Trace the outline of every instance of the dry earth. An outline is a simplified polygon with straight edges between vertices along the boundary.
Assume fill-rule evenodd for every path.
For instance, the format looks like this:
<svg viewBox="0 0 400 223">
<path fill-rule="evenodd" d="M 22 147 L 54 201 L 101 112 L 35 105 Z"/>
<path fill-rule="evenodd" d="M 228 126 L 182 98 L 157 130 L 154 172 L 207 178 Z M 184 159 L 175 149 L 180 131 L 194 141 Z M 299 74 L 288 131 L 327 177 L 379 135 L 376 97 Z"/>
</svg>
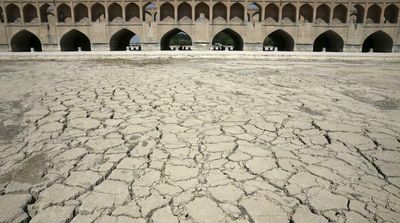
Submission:
<svg viewBox="0 0 400 223">
<path fill-rule="evenodd" d="M 264 223 L 385 222 L 400 222 L 400 63 L 383 61 L 319 61 L 216 60 L 212 59 L 134 61 L 114 59 L 110 60 L 67 61 L 1 61 L 0 67 L 0 222 L 260 222 Z"/>
</svg>

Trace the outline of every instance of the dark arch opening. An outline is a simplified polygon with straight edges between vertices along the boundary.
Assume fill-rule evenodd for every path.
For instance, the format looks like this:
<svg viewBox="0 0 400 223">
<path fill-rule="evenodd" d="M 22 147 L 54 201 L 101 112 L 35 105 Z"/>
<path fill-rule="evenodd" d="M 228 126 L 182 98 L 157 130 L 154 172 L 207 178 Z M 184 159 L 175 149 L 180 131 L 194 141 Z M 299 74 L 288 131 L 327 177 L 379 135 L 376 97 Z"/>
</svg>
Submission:
<svg viewBox="0 0 400 223">
<path fill-rule="evenodd" d="M 11 40 L 11 48 L 13 52 L 30 52 L 32 47 L 35 51 L 42 51 L 42 48 L 41 43 L 38 37 L 29 31 L 23 30 L 14 35 Z"/>
<path fill-rule="evenodd" d="M 77 30 L 72 30 L 63 35 L 63 36 L 60 41 L 61 52 L 62 51 L 77 51 L 80 46 L 82 51 L 90 51 L 91 49 L 91 44 L 89 39 L 86 35 L 81 32 Z"/>
<path fill-rule="evenodd" d="M 340 4 L 334 8 L 333 15 L 333 19 L 335 19 L 341 22 L 342 23 L 346 23 L 347 21 L 347 8 L 342 4 Z"/>
<path fill-rule="evenodd" d="M 342 52 L 343 50 L 344 43 L 343 39 L 335 32 L 330 30 L 323 33 L 316 38 L 314 42 L 313 49 L 314 52 L 321 52 L 325 47 L 326 52 Z"/>
<path fill-rule="evenodd" d="M 371 48 L 374 52 L 392 52 L 393 45 L 393 41 L 391 37 L 389 35 L 382 31 L 377 31 L 366 38 L 363 44 L 362 48 L 362 52 L 370 52 Z"/>
<path fill-rule="evenodd" d="M 105 8 L 102 4 L 98 3 L 95 3 L 91 8 L 91 16 L 92 22 L 101 22 L 105 21 Z"/>
<path fill-rule="evenodd" d="M 160 21 L 166 20 L 170 20 L 171 21 L 175 19 L 174 10 L 174 6 L 171 4 L 167 2 L 163 4 L 162 4 L 160 8 Z"/>
<path fill-rule="evenodd" d="M 48 21 L 48 17 L 51 13 L 52 16 L 54 16 L 53 12 L 51 10 L 55 8 L 49 8 L 52 7 L 48 4 L 46 3 L 44 4 L 40 7 L 40 14 L 41 22 L 43 23 L 47 23 Z"/>
<path fill-rule="evenodd" d="M 186 21 L 191 22 L 192 18 L 192 7 L 186 2 L 182 2 L 178 7 L 178 21 L 183 22 L 181 21 Z"/>
<path fill-rule="evenodd" d="M 209 6 L 206 4 L 202 2 L 201 2 L 197 4 L 195 8 L 195 17 L 196 21 L 200 21 L 209 20 Z"/>
<path fill-rule="evenodd" d="M 216 34 L 212 41 L 212 45 L 214 46 L 216 45 L 229 46 L 233 46 L 233 50 L 238 51 L 243 50 L 243 41 L 240 35 L 236 32 L 230 29 L 225 29 L 220 32 Z"/>
<path fill-rule="evenodd" d="M 129 22 L 140 22 L 140 11 L 138 6 L 134 3 L 130 3 L 125 7 L 126 17 L 126 21 Z"/>
<path fill-rule="evenodd" d="M 140 45 L 139 39 L 137 35 L 131 31 L 126 29 L 122 29 L 114 34 L 111 38 L 110 41 L 110 50 L 113 51 L 126 51 L 128 46 L 135 45 Z"/>
<path fill-rule="evenodd" d="M 378 5 L 374 4 L 368 8 L 367 17 L 367 23 L 380 23 L 381 9 Z"/>
<path fill-rule="evenodd" d="M 397 23 L 399 12 L 399 10 L 397 6 L 392 4 L 388 6 L 385 9 L 384 15 L 385 19 L 384 23 Z"/>
<path fill-rule="evenodd" d="M 277 47 L 278 49 L 278 51 L 293 51 L 294 49 L 294 40 L 291 36 L 291 35 L 286 32 L 282 30 L 276 30 L 268 35 L 264 40 L 263 46 L 270 46 Z"/>
<path fill-rule="evenodd" d="M 326 23 L 329 23 L 330 15 L 330 8 L 325 4 L 320 5 L 317 9 L 316 16 L 316 20 L 322 21 Z"/>
<path fill-rule="evenodd" d="M 83 22 L 84 20 L 88 20 L 88 9 L 84 4 L 78 3 L 74 8 L 75 23 L 76 22 Z"/>
<path fill-rule="evenodd" d="M 361 5 L 357 4 L 356 4 L 351 11 L 351 15 L 350 15 L 353 20 L 353 22 L 358 23 L 363 23 L 364 21 L 364 9 Z"/>
<path fill-rule="evenodd" d="M 179 29 L 173 29 L 165 34 L 161 39 L 160 43 L 161 45 L 161 50 L 171 50 L 171 46 L 175 46 L 180 50 L 191 50 L 192 41 L 190 36 L 185 32 Z"/>
<path fill-rule="evenodd" d="M 4 16 L 2 7 L 0 7 L 0 23 L 4 23 Z"/>
<path fill-rule="evenodd" d="M 60 4 L 62 5 L 58 6 L 57 10 L 58 14 L 58 22 L 65 22 L 66 20 L 71 18 L 71 10 L 69 6 L 65 4 Z"/>
<path fill-rule="evenodd" d="M 265 11 L 266 9 L 265 14 L 265 20 L 269 21 L 270 20 L 274 20 L 272 21 L 278 22 L 279 18 L 279 10 L 278 6 L 272 3 L 268 5 L 267 4 Z"/>
<path fill-rule="evenodd" d="M 304 19 L 304 22 L 308 23 L 312 23 L 313 21 L 313 10 L 312 6 L 308 4 L 305 4 L 300 7 L 300 19 Z"/>
<path fill-rule="evenodd" d="M 296 20 L 296 10 L 295 6 L 289 3 L 290 4 L 286 4 L 282 9 L 282 21 L 286 21 L 295 22 Z"/>
<path fill-rule="evenodd" d="M 109 21 L 110 22 L 117 22 L 122 21 L 122 8 L 119 4 L 115 3 L 113 3 L 108 7 Z"/>
<path fill-rule="evenodd" d="M 215 19 L 227 21 L 227 9 L 225 5 L 223 3 L 219 2 L 213 6 L 213 20 L 215 20 Z"/>
<path fill-rule="evenodd" d="M 19 22 L 17 21 L 21 19 L 20 11 L 18 7 L 14 4 L 11 4 L 7 6 L 6 9 L 7 22 L 10 23 Z"/>
<path fill-rule="evenodd" d="M 37 16 L 37 12 L 36 7 L 31 4 L 28 4 L 24 6 L 23 10 L 24 18 L 24 22 L 25 22 L 29 23 L 34 21 L 34 20 L 38 18 Z"/>
<path fill-rule="evenodd" d="M 233 4 L 232 4 L 230 8 L 230 20 L 233 22 L 243 22 L 244 20 L 244 9 L 243 5 L 237 2 Z"/>
</svg>

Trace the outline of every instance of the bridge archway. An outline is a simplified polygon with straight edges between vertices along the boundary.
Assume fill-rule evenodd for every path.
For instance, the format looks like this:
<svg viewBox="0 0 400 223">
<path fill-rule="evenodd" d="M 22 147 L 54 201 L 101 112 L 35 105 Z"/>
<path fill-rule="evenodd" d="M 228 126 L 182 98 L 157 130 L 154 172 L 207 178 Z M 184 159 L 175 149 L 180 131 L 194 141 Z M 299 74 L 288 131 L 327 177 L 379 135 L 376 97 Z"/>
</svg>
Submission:
<svg viewBox="0 0 400 223">
<path fill-rule="evenodd" d="M 362 46 L 362 52 L 369 52 L 372 48 L 373 52 L 392 52 L 393 46 L 393 41 L 392 39 L 389 35 L 382 31 L 377 31 L 366 38 Z"/>
<path fill-rule="evenodd" d="M 121 30 L 115 33 L 110 39 L 110 50 L 113 51 L 126 51 L 126 49 L 132 42 L 132 37 L 133 39 L 136 35 L 137 39 L 138 39 L 137 35 L 131 31 L 126 29 L 121 29 Z"/>
<path fill-rule="evenodd" d="M 346 23 L 347 21 L 347 8 L 342 4 L 337 5 L 334 9 L 333 14 L 333 19 L 338 21 L 342 23 Z"/>
<path fill-rule="evenodd" d="M 331 30 L 329 30 L 319 35 L 315 40 L 313 46 L 313 51 L 316 52 L 321 52 L 325 47 L 326 52 L 342 52 L 343 50 L 344 42 L 340 35 L 335 32 Z"/>
<path fill-rule="evenodd" d="M 364 21 L 364 7 L 359 4 L 356 4 L 351 11 L 351 12 L 350 16 L 354 16 L 355 17 L 354 19 L 355 23 L 363 23 Z"/>
<path fill-rule="evenodd" d="M 43 4 L 40 8 L 40 14 L 41 22 L 43 23 L 47 23 L 48 21 L 48 17 L 50 14 L 53 18 L 54 16 L 53 12 L 54 8 L 55 7 L 52 7 L 48 4 L 47 3 Z"/>
<path fill-rule="evenodd" d="M 175 19 L 174 10 L 174 6 L 168 2 L 167 2 L 163 4 L 162 4 L 160 8 L 160 21 L 173 21 Z"/>
<path fill-rule="evenodd" d="M 384 15 L 385 19 L 384 23 L 397 23 L 399 14 L 399 9 L 396 5 L 392 4 L 388 6 L 385 9 Z"/>
<path fill-rule="evenodd" d="M 227 8 L 223 3 L 219 2 L 213 6 L 213 21 L 222 21 L 226 22 L 227 20 Z"/>
<path fill-rule="evenodd" d="M 243 5 L 237 2 L 233 4 L 232 4 L 230 8 L 230 18 L 229 18 L 231 22 L 235 22 L 239 23 L 244 21 L 244 9 Z"/>
<path fill-rule="evenodd" d="M 284 6 L 283 5 L 282 12 L 282 18 L 281 16 L 282 21 L 292 22 L 296 22 L 296 7 L 292 4 L 289 3 Z"/>
<path fill-rule="evenodd" d="M 261 22 L 262 20 L 262 7 L 258 4 L 254 2 L 248 5 L 248 7 L 247 14 L 248 12 L 247 18 L 248 16 L 247 21 L 250 22 Z"/>
<path fill-rule="evenodd" d="M 238 51 L 244 50 L 243 49 L 243 40 L 241 36 L 238 33 L 231 29 L 228 28 L 221 31 L 215 35 L 212 41 L 212 45 L 216 45 L 218 43 L 224 45 L 229 45 L 233 46 L 233 50 Z"/>
<path fill-rule="evenodd" d="M 186 2 L 182 2 L 178 7 L 178 21 L 181 22 L 191 22 L 192 20 L 192 7 Z"/>
<path fill-rule="evenodd" d="M 278 51 L 293 51 L 294 49 L 294 40 L 290 34 L 280 29 L 269 34 L 264 40 L 263 46 L 270 46 L 277 47 L 278 49 Z"/>
<path fill-rule="evenodd" d="M 375 4 L 368 8 L 367 15 L 367 23 L 380 23 L 381 9 L 381 7 Z"/>
<path fill-rule="evenodd" d="M 22 30 L 14 35 L 11 40 L 11 50 L 14 52 L 30 52 L 32 47 L 35 51 L 42 51 L 42 48 L 41 43 L 38 37 L 32 33 L 26 30 Z"/>
<path fill-rule="evenodd" d="M 91 49 L 91 44 L 89 39 L 86 35 L 81 32 L 77 30 L 74 29 L 64 34 L 60 41 L 61 52 L 62 51 L 78 51 L 78 47 L 81 47 L 82 52 L 83 51 L 90 51 Z"/>
<path fill-rule="evenodd" d="M 71 9 L 68 5 L 64 4 L 62 4 L 57 7 L 57 12 L 58 22 L 69 22 L 67 21 L 71 19 Z"/>
<path fill-rule="evenodd" d="M 128 3 L 125 8 L 126 20 L 128 22 L 140 22 L 140 13 L 139 6 L 137 4 L 133 3 Z"/>
<path fill-rule="evenodd" d="M 303 4 L 300 8 L 300 18 L 302 18 L 302 20 L 306 23 L 312 23 L 313 21 L 313 7 L 311 5 L 307 4 Z"/>
<path fill-rule="evenodd" d="M 88 9 L 85 4 L 79 3 L 74 8 L 75 23 L 76 22 L 83 22 L 85 20 L 87 21 L 89 16 L 88 15 Z"/>
<path fill-rule="evenodd" d="M 265 9 L 265 17 L 264 19 L 268 22 L 278 22 L 279 18 L 279 9 L 277 5 L 273 3 L 271 3 L 267 5 Z"/>
<path fill-rule="evenodd" d="M 95 3 L 91 8 L 91 16 L 92 22 L 104 22 L 105 20 L 105 8 L 102 4 L 98 3 Z"/>
<path fill-rule="evenodd" d="M 14 4 L 10 4 L 5 7 L 6 14 L 8 24 L 9 23 L 13 23 L 17 22 L 21 19 L 21 15 L 20 12 L 19 7 Z"/>
<path fill-rule="evenodd" d="M 161 39 L 160 42 L 161 50 L 171 50 L 170 47 L 171 46 L 183 47 L 184 46 L 191 46 L 192 44 L 192 40 L 190 36 L 185 32 L 180 29 L 175 28 L 166 33 Z"/>
<path fill-rule="evenodd" d="M 197 21 L 206 20 L 204 19 L 208 20 L 210 19 L 209 14 L 209 6 L 206 4 L 202 2 L 201 2 L 197 4 L 195 8 L 195 20 Z"/>
<path fill-rule="evenodd" d="M 109 22 L 117 22 L 122 21 L 122 7 L 117 3 L 113 3 L 109 5 L 108 10 Z"/>
<path fill-rule="evenodd" d="M 325 4 L 321 4 L 323 5 L 318 6 L 316 13 L 316 21 L 327 23 L 331 22 L 330 21 L 330 8 Z"/>
<path fill-rule="evenodd" d="M 35 19 L 38 23 L 38 17 L 36 7 L 31 4 L 28 4 L 23 7 L 24 21 L 25 22 L 27 23 L 34 22 Z"/>
</svg>

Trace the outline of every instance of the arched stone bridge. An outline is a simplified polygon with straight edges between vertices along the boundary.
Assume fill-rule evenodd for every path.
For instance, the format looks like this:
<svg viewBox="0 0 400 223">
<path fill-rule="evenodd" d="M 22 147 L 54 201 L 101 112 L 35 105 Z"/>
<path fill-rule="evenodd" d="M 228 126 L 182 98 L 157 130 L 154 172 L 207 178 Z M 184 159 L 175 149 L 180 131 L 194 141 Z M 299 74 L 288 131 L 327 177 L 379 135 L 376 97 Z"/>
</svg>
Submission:
<svg viewBox="0 0 400 223">
<path fill-rule="evenodd" d="M 50 1 L 36 0 L 32 2 L 2 0 L 0 7 L 0 51 L 28 51 L 32 48 L 36 51 L 67 51 L 80 49 L 85 50 L 125 50 L 131 38 L 135 35 L 139 37 L 142 50 L 152 50 L 167 49 L 172 35 L 183 32 L 190 36 L 193 44 L 191 49 L 196 50 L 210 49 L 214 38 L 220 31 L 234 39 L 234 50 L 263 50 L 264 40 L 268 37 L 272 39 L 278 50 L 317 51 L 366 51 L 385 52 L 400 51 L 399 9 L 400 1 L 366 1 L 356 0 L 351 2 L 338 0 L 334 1 L 323 0 L 319 1 L 263 0 L 249 1 L 200 1 L 196 0 L 182 1 L 181 0 L 148 2 L 135 0 L 131 1 L 66 1 L 62 0 Z"/>
</svg>

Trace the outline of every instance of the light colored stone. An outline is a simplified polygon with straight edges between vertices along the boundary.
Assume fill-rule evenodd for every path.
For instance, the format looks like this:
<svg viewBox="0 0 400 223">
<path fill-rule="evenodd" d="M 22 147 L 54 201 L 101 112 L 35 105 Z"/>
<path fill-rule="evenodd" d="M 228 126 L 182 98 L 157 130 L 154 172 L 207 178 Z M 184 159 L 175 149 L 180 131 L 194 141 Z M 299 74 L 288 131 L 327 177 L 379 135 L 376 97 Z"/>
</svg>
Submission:
<svg viewBox="0 0 400 223">
<path fill-rule="evenodd" d="M 202 198 L 197 198 L 189 203 L 188 203 L 186 207 L 188 211 L 188 214 L 197 222 L 202 223 L 206 223 L 223 222 L 226 218 L 225 214 L 222 211 L 217 205 L 215 202 L 210 199 L 206 197 L 200 197 Z"/>
<path fill-rule="evenodd" d="M 24 209 L 32 199 L 32 196 L 29 194 L 15 194 L 11 195 L 4 195 L 0 196 L 0 222 L 22 222 L 26 221 L 29 217 L 25 212 Z"/>
</svg>

